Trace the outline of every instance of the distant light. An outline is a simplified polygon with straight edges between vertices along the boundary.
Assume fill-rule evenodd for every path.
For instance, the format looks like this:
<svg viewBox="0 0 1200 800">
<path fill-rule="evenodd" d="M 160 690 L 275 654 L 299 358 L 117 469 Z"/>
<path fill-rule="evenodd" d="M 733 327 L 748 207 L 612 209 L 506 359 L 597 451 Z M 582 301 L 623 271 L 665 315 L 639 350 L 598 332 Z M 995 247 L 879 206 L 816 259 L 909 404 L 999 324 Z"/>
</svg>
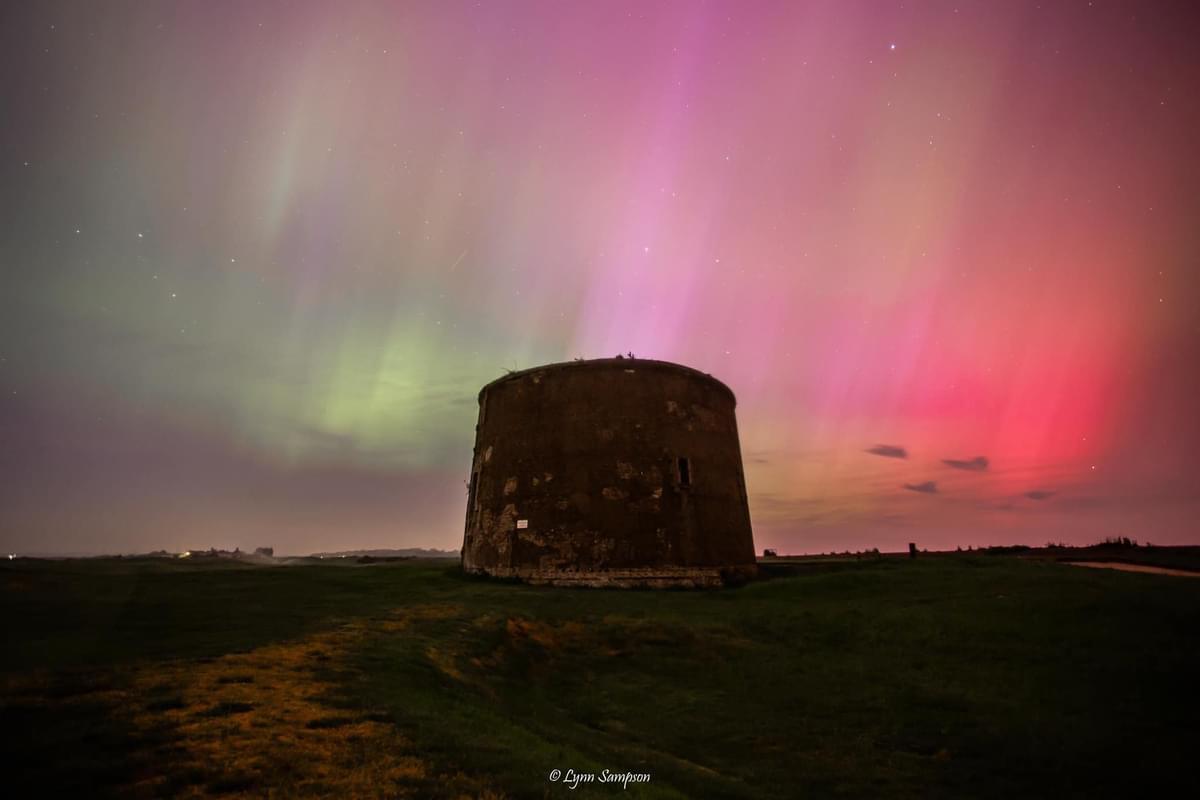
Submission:
<svg viewBox="0 0 1200 800">
<path fill-rule="evenodd" d="M 16 556 L 13 553 L 9 553 L 8 555 L 8 559 L 10 560 L 14 560 Z"/>
<path fill-rule="evenodd" d="M 893 51 L 897 48 L 896 47 L 895 43 L 891 43 L 889 46 L 889 49 Z"/>
</svg>

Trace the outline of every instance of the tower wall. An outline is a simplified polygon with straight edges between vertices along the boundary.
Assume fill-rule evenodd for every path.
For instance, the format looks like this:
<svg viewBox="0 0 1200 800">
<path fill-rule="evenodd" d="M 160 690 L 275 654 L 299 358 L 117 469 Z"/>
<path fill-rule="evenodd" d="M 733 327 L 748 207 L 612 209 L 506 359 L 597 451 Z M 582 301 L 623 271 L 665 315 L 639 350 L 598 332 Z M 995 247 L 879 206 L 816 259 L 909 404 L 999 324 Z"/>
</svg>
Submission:
<svg viewBox="0 0 1200 800">
<path fill-rule="evenodd" d="M 672 363 L 633 359 L 607 359 L 550 365 L 514 373 L 482 388 L 462 554 L 465 570 L 547 583 L 602 585 L 714 585 L 753 573 L 755 557 L 731 390 L 709 375 Z"/>
</svg>

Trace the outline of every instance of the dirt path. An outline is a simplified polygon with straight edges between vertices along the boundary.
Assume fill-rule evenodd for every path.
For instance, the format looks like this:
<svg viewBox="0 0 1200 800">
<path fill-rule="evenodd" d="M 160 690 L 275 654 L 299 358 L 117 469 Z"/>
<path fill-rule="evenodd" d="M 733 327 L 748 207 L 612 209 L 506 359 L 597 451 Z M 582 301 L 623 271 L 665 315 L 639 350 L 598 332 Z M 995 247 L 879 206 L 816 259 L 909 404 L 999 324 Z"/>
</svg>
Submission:
<svg viewBox="0 0 1200 800">
<path fill-rule="evenodd" d="M 1121 562 L 1075 561 L 1067 561 L 1062 563 L 1082 567 L 1101 568 L 1132 572 L 1188 577 L 1200 577 L 1200 572 Z"/>
</svg>

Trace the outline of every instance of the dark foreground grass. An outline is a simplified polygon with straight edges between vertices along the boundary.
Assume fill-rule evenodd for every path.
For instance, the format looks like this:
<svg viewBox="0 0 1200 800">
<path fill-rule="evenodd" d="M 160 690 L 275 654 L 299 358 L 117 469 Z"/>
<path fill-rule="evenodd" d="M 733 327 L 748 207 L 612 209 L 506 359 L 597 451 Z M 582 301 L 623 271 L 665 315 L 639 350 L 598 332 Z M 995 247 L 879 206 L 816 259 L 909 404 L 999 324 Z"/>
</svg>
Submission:
<svg viewBox="0 0 1200 800">
<path fill-rule="evenodd" d="M 561 590 L 466 579 L 445 562 L 267 567 L 115 561 L 14 562 L 1 570 L 6 627 L 2 659 L 6 778 L 21 796 L 60 793 L 243 795 L 335 793 L 337 770 L 362 769 L 401 746 L 363 743 L 386 728 L 403 738 L 406 762 L 389 773 L 397 793 L 420 797 L 467 795 L 701 797 L 972 797 L 1150 796 L 1190 781 L 1196 742 L 1196 676 L 1200 674 L 1200 580 L 1109 572 L 992 556 L 864 563 L 716 592 Z M 274 726 L 339 741 L 319 782 L 295 775 L 270 758 L 221 764 L 221 741 L 243 749 L 255 727 Z M 295 693 L 270 665 L 295 652 L 309 671 L 285 673 L 319 686 L 319 705 L 265 718 L 262 707 Z M 553 771 L 650 773 L 649 784 L 582 784 L 575 792 L 546 778 Z M 196 731 L 204 732 L 208 756 L 197 759 Z M 119 712 L 133 697 L 141 710 L 136 718 Z M 264 741 L 292 735 L 293 731 L 265 730 Z M 187 685 L 206 681 L 207 701 Z"/>
</svg>

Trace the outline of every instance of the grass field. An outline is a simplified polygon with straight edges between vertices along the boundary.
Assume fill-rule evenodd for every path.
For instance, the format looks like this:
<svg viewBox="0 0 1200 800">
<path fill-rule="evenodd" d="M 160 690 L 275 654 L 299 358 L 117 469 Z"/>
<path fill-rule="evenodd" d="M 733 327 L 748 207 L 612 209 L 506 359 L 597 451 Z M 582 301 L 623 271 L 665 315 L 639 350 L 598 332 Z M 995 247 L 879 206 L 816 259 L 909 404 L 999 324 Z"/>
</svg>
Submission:
<svg viewBox="0 0 1200 800">
<path fill-rule="evenodd" d="M 829 565 L 731 590 L 700 592 L 567 590 L 467 579 L 449 561 L 261 567 L 229 562 L 146 560 L 13 561 L 0 568 L 6 641 L 2 656 L 5 781 L 7 796 L 227 796 L 596 797 L 1120 797 L 1157 795 L 1194 778 L 1200 661 L 1200 580 L 1090 570 L 1037 560 L 967 555 Z M 551 771 L 649 773 L 649 783 L 567 785 L 547 780 Z"/>
</svg>

